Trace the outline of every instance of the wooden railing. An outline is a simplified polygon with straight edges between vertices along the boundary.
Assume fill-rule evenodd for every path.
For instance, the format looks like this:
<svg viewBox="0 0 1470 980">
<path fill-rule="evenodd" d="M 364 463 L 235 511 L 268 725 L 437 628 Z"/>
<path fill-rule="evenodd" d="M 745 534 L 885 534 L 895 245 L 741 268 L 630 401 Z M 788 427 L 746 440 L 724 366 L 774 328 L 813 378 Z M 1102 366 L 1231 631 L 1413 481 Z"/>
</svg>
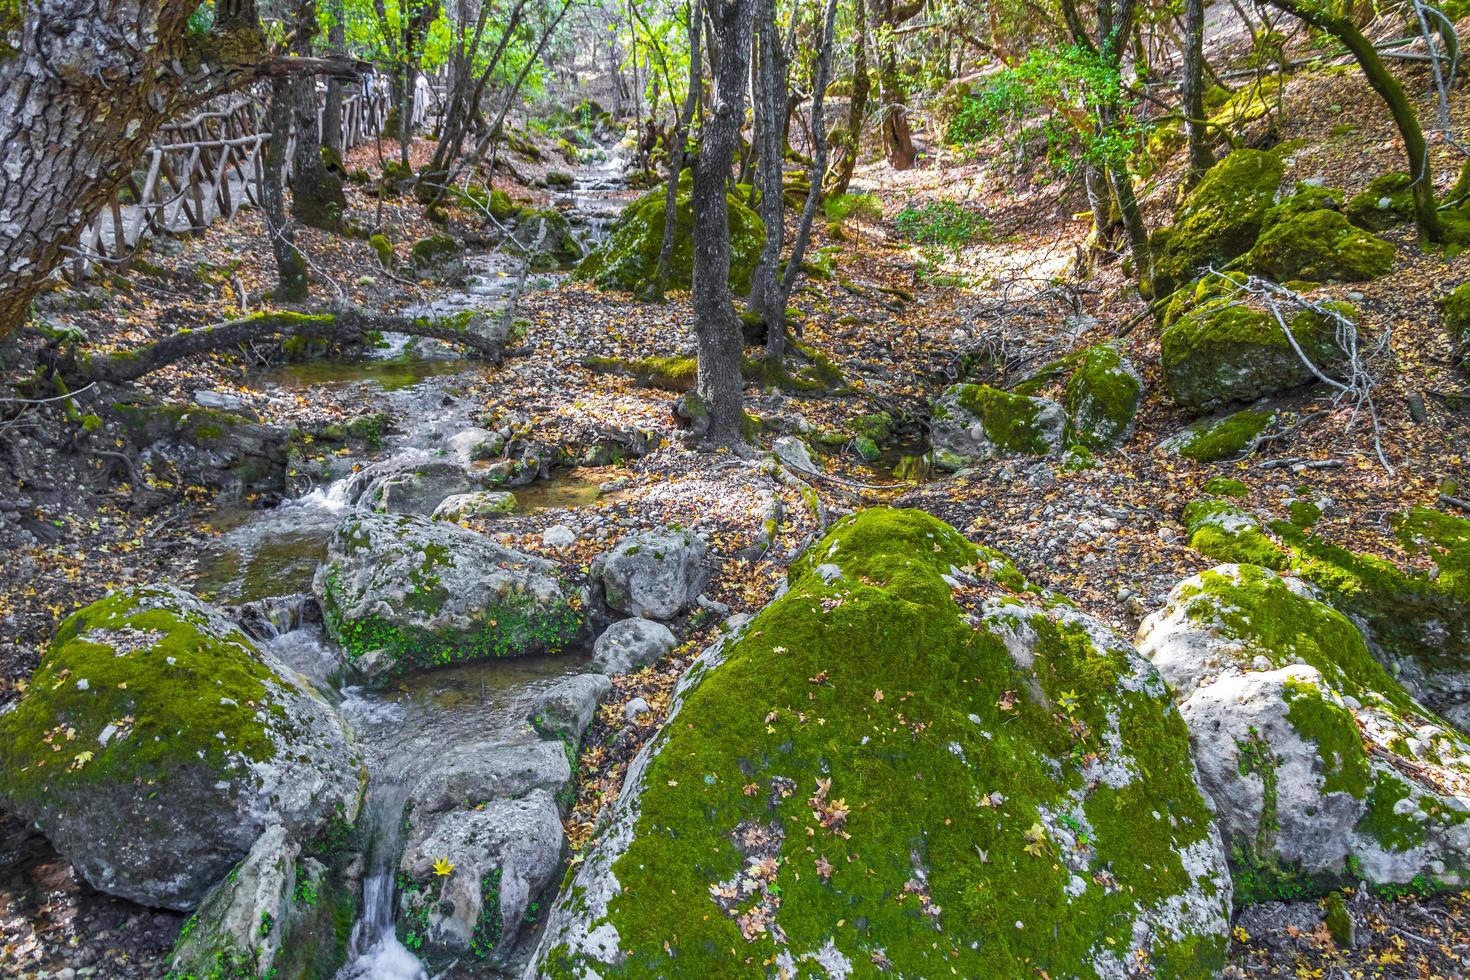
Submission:
<svg viewBox="0 0 1470 980">
<path fill-rule="evenodd" d="M 145 239 L 158 236 L 199 233 L 218 220 L 231 218 L 245 205 L 260 207 L 265 176 L 263 149 L 272 135 L 263 125 L 260 100 L 245 98 L 160 128 L 160 142 L 150 148 L 139 169 L 130 173 L 104 208 L 83 230 L 70 270 L 74 279 L 88 275 L 96 263 L 123 265 Z M 383 135 L 391 103 L 387 93 L 345 96 L 341 116 L 343 151 Z M 429 121 L 431 99 L 416 99 L 412 125 L 417 130 Z M 289 180 L 295 136 L 290 133 L 285 158 L 286 173 Z M 318 123 L 322 119 L 323 107 L 318 105 Z"/>
</svg>

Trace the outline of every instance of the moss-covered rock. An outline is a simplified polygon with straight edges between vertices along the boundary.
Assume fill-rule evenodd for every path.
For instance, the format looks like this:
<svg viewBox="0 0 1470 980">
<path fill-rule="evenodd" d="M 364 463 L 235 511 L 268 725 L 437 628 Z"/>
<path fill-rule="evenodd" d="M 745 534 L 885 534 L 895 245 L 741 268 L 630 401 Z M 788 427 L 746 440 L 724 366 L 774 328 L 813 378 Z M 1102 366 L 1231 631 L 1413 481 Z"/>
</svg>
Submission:
<svg viewBox="0 0 1470 980">
<path fill-rule="evenodd" d="M 1251 564 L 1278 570 L 1287 567 L 1286 556 L 1264 530 L 1258 520 L 1235 505 L 1219 499 L 1200 499 L 1187 504 L 1183 514 L 1188 544 L 1214 560 Z"/>
<path fill-rule="evenodd" d="M 1460 355 L 1470 349 L 1470 282 L 1465 282 L 1441 297 L 1437 301 L 1442 313 L 1444 326 L 1449 335 L 1453 350 Z"/>
<path fill-rule="evenodd" d="M 1220 497 L 1243 497 L 1248 495 L 1249 489 L 1245 483 L 1232 477 L 1218 476 L 1210 479 L 1203 488 L 1205 493 Z"/>
<path fill-rule="evenodd" d="M 242 631 L 195 597 L 171 587 L 134 587 L 115 592 L 64 620 L 20 703 L 0 716 L 0 802 L 41 830 L 97 889 L 154 907 L 190 908 L 247 853 L 265 827 L 278 823 L 297 839 L 311 835 L 339 810 L 357 812 L 358 768 L 343 721 L 322 699 L 269 662 Z"/>
<path fill-rule="evenodd" d="M 1199 412 L 1237 401 L 1250 401 L 1306 383 L 1314 378 L 1273 313 L 1226 296 L 1200 303 L 1172 323 L 1161 334 L 1162 364 L 1165 386 L 1177 402 Z M 1329 370 L 1343 355 L 1336 343 L 1336 326 L 1329 318 L 1305 309 L 1290 315 L 1286 322 L 1297 345 L 1321 370 Z M 1344 316 L 1355 316 L 1352 308 L 1339 303 L 1336 307 Z"/>
<path fill-rule="evenodd" d="M 1049 399 L 1017 395 L 985 385 L 960 384 L 947 389 L 933 405 L 931 420 L 931 442 L 935 452 L 935 465 L 952 470 L 983 459 L 1029 455 L 1051 455 L 1061 451 L 1066 427 L 1066 413 L 1058 403 Z"/>
<path fill-rule="evenodd" d="M 582 260 L 584 253 L 581 243 L 572 232 L 568 217 L 557 208 L 527 209 L 521 213 L 517 236 L 525 245 L 530 246 L 541 236 L 540 244 L 532 259 L 532 270 L 541 271 L 570 267 Z"/>
<path fill-rule="evenodd" d="M 1084 352 L 1066 386 L 1064 404 L 1068 418 L 1067 439 L 1095 451 L 1110 451 L 1125 441 L 1131 430 L 1143 393 L 1142 377 L 1134 366 L 1112 344 L 1100 344 Z"/>
<path fill-rule="evenodd" d="M 1403 547 L 1431 559 L 1434 572 L 1406 571 L 1384 558 L 1353 552 L 1310 535 L 1297 522 L 1282 520 L 1265 525 L 1238 512 L 1213 520 L 1214 529 L 1191 533 L 1191 545 L 1216 561 L 1253 563 L 1294 573 L 1319 588 L 1325 599 L 1360 623 L 1372 641 L 1374 652 L 1414 697 L 1463 728 L 1470 729 L 1470 522 L 1427 508 L 1413 508 L 1391 519 Z M 1192 504 L 1186 519 L 1230 506 L 1218 501 Z"/>
<path fill-rule="evenodd" d="M 656 188 L 626 207 L 615 224 L 606 243 L 588 255 L 577 268 L 575 278 L 595 282 L 600 288 L 640 293 L 646 291 L 655 279 L 664 231 L 665 193 L 664 188 Z M 746 206 L 742 197 L 727 194 L 731 261 L 730 284 L 738 292 L 746 292 L 764 240 L 764 226 L 758 214 Z M 681 180 L 677 195 L 674 244 L 667 287 L 674 289 L 688 289 L 691 285 L 693 257 L 691 196 L 693 183 L 691 179 Z"/>
<path fill-rule="evenodd" d="M 395 252 L 393 244 L 385 234 L 375 234 L 369 237 L 369 243 L 381 266 L 385 269 L 391 269 L 395 263 Z"/>
<path fill-rule="evenodd" d="M 1337 211 L 1321 209 L 1302 213 L 1282 221 L 1263 233 L 1248 257 L 1247 264 L 1252 271 L 1278 282 L 1297 280 L 1354 282 L 1371 280 L 1387 274 L 1393 267 L 1397 252 L 1392 245 L 1375 235 L 1356 227 Z"/>
<path fill-rule="evenodd" d="M 1161 442 L 1159 448 L 1166 452 L 1181 455 L 1202 463 L 1214 462 L 1247 454 L 1256 444 L 1260 436 L 1277 416 L 1273 410 L 1245 409 L 1224 416 L 1200 419 Z"/>
<path fill-rule="evenodd" d="M 1379 885 L 1412 885 L 1428 890 L 1460 886 L 1470 878 L 1470 809 L 1460 795 L 1470 779 L 1470 743 L 1411 699 L 1372 656 L 1356 626 L 1300 582 L 1252 565 L 1225 565 L 1182 582 L 1140 631 L 1140 651 L 1149 656 L 1179 697 L 1203 783 L 1213 801 L 1231 857 L 1238 902 L 1295 897 L 1362 880 Z"/>
<path fill-rule="evenodd" d="M 1344 193 L 1340 190 L 1309 184 L 1299 184 L 1295 193 L 1270 208 L 1263 219 L 1262 226 L 1263 234 L 1280 224 L 1302 215 L 1320 210 L 1340 211 L 1343 205 Z"/>
<path fill-rule="evenodd" d="M 1157 977 L 1212 977 L 1223 966 L 1230 891 L 1224 858 L 1189 758 L 1186 733 L 1160 679 L 1115 634 L 1064 604 L 1031 605 L 1008 591 L 1029 586 L 1000 555 L 967 542 L 948 526 L 918 511 L 873 509 L 843 520 L 790 569 L 790 591 L 766 607 L 742 632 L 704 653 L 679 682 L 667 724 L 634 763 L 609 822 L 555 905 L 530 976 L 732 977 L 868 975 L 876 962 L 896 976 L 1111 976 L 1146 958 Z"/>
<path fill-rule="evenodd" d="M 330 636 L 345 649 L 355 668 L 371 683 L 404 671 L 481 658 L 561 652 L 580 629 L 580 617 L 551 562 L 507 549 L 455 524 L 415 516 L 359 513 L 349 516 L 332 535 L 326 560 L 313 580 Z"/>
<path fill-rule="evenodd" d="M 631 378 L 641 386 L 659 388 L 670 391 L 685 392 L 693 390 L 697 380 L 697 361 L 695 357 L 672 357 L 656 356 L 644 358 L 626 358 L 603 356 L 589 356 L 582 361 L 582 366 L 596 373 L 618 375 Z"/>
<path fill-rule="evenodd" d="M 446 234 L 437 234 L 420 239 L 414 243 L 410 251 L 409 267 L 412 273 L 417 276 L 448 281 L 458 276 L 462 271 L 465 248 L 455 238 Z"/>
<path fill-rule="evenodd" d="M 1411 220 L 1414 214 L 1411 177 L 1405 173 L 1398 172 L 1381 175 L 1370 182 L 1365 190 L 1352 198 L 1345 207 L 1344 212 L 1349 221 L 1359 227 L 1372 232 L 1382 231 Z"/>
<path fill-rule="evenodd" d="M 1188 282 L 1199 268 L 1224 262 L 1246 253 L 1255 244 L 1268 209 L 1273 205 L 1284 172 L 1279 153 L 1240 148 L 1210 169 L 1184 202 L 1167 234 L 1156 243 L 1155 268 L 1155 295 L 1164 296 Z"/>
</svg>

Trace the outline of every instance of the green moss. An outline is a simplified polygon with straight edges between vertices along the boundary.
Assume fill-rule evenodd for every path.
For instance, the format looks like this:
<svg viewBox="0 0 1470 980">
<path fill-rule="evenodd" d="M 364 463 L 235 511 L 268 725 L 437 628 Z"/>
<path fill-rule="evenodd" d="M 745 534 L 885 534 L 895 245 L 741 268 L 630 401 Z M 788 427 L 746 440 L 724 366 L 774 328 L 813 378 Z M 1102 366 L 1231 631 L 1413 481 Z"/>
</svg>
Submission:
<svg viewBox="0 0 1470 980">
<path fill-rule="evenodd" d="M 1064 403 L 1068 416 L 1068 438 L 1091 450 L 1103 452 L 1116 448 L 1127 436 L 1142 397 L 1143 387 L 1138 373 L 1127 363 L 1114 345 L 1102 344 L 1090 348 L 1081 355 L 1076 369 L 1066 385 Z"/>
<path fill-rule="evenodd" d="M 1317 747 L 1324 778 L 1322 789 L 1324 793 L 1345 792 L 1357 799 L 1363 799 L 1367 794 L 1372 772 L 1367 753 L 1352 713 L 1341 704 L 1328 700 L 1315 685 L 1288 677 L 1283 692 L 1288 706 L 1287 720 L 1305 740 Z"/>
<path fill-rule="evenodd" d="M 555 208 L 547 207 L 523 213 L 521 221 L 534 230 L 526 236 L 528 242 L 535 240 L 536 235 L 542 235 L 541 247 L 532 259 L 532 268 L 537 271 L 548 271 L 552 269 L 569 267 L 584 258 L 581 244 L 572 233 L 569 220 L 564 213 Z"/>
<path fill-rule="evenodd" d="M 1267 211 L 1262 224 L 1263 235 L 1278 225 L 1305 214 L 1324 209 L 1337 211 L 1342 208 L 1344 195 L 1342 191 L 1314 185 L 1299 184 L 1295 193 L 1272 207 Z"/>
<path fill-rule="evenodd" d="M 634 359 L 599 356 L 592 356 L 583 360 L 582 366 L 596 373 L 614 374 L 633 378 L 641 386 L 659 388 L 672 391 L 684 392 L 693 390 L 697 381 L 697 359 L 693 357 L 668 357 L 658 356 Z"/>
<path fill-rule="evenodd" d="M 1046 454 L 1052 450 L 1046 432 L 1039 422 L 1041 407 L 1037 400 L 1026 396 L 1017 395 L 986 385 L 959 385 L 957 393 L 960 406 L 980 418 L 986 437 L 1007 453 Z"/>
<path fill-rule="evenodd" d="M 460 243 L 451 236 L 442 234 L 425 237 L 415 242 L 411 249 L 411 265 L 415 271 L 422 272 L 435 271 L 459 259 L 464 250 Z"/>
<path fill-rule="evenodd" d="M 576 278 L 595 282 L 600 288 L 644 293 L 655 280 L 664 230 L 665 188 L 657 188 L 626 207 L 615 224 L 606 243 L 584 259 L 575 272 Z M 759 216 L 744 204 L 744 200 L 731 193 L 728 198 L 731 261 L 730 282 L 733 290 L 746 293 L 764 240 L 764 227 Z M 675 289 L 690 289 L 693 263 L 693 216 L 691 207 L 692 175 L 687 171 L 681 181 L 676 200 L 674 244 L 667 287 Z"/>
<path fill-rule="evenodd" d="M 1162 332 L 1161 344 L 1165 386 L 1178 402 L 1193 409 L 1207 409 L 1233 401 L 1247 401 L 1310 381 L 1314 376 L 1301 360 L 1273 313 L 1221 296 L 1193 307 Z M 1336 344 L 1336 325 L 1327 317 L 1306 309 L 1293 314 L 1286 322 L 1296 343 L 1321 370 L 1329 367 L 1343 356 Z M 1348 318 L 1357 312 L 1341 303 L 1333 307 Z"/>
<path fill-rule="evenodd" d="M 1371 180 L 1366 189 L 1349 201 L 1344 210 L 1347 219 L 1353 224 L 1371 232 L 1383 231 L 1413 218 L 1412 178 L 1407 174 L 1399 172 L 1382 175 Z"/>
<path fill-rule="evenodd" d="M 1443 322 L 1453 344 L 1461 348 L 1470 348 L 1470 281 L 1466 281 L 1439 298 L 1437 302 L 1442 313 Z"/>
<path fill-rule="evenodd" d="M 276 677 L 259 659 L 247 636 L 232 626 L 224 632 L 198 609 L 182 605 L 169 590 L 137 587 L 121 590 L 71 615 L 62 623 L 30 683 L 29 692 L 12 711 L 0 716 L 0 793 L 17 805 L 44 797 L 108 791 L 99 787 L 159 784 L 175 778 L 195 778 L 200 769 L 218 779 L 248 775 L 250 764 L 269 760 L 276 754 L 269 727 L 284 714 L 268 687 Z"/>
<path fill-rule="evenodd" d="M 1341 948 L 1351 948 L 1354 942 L 1355 930 L 1354 920 L 1347 908 L 1341 892 L 1332 892 L 1325 901 L 1325 916 L 1324 920 L 1335 943 Z"/>
<path fill-rule="evenodd" d="M 855 436 L 867 438 L 880 445 L 894 436 L 896 425 L 894 419 L 886 410 L 875 413 L 863 415 L 849 420 L 846 424 L 847 431 Z"/>
<path fill-rule="evenodd" d="M 369 238 L 369 242 L 381 266 L 386 269 L 392 269 L 395 259 L 395 254 L 392 242 L 384 234 L 374 234 Z"/>
<path fill-rule="evenodd" d="M 1291 524 L 1298 528 L 1305 529 L 1315 524 L 1322 517 L 1322 509 L 1318 504 L 1305 500 L 1292 500 L 1288 506 L 1289 519 Z"/>
<path fill-rule="evenodd" d="M 1396 805 L 1410 796 L 1410 789 L 1399 776 L 1380 770 L 1375 777 L 1369 797 L 1369 807 L 1355 829 L 1371 836 L 1390 851 L 1408 851 L 1424 841 L 1423 816 L 1412 811 L 1401 814 L 1396 811 Z"/>
<path fill-rule="evenodd" d="M 1286 565 L 1287 557 L 1261 528 L 1255 519 L 1233 505 L 1221 500 L 1201 499 L 1187 505 L 1183 514 L 1189 544 L 1201 553 L 1217 561 L 1246 563 L 1279 570 Z"/>
<path fill-rule="evenodd" d="M 1275 413 L 1267 410 L 1246 409 L 1220 418 L 1201 419 L 1164 443 L 1164 448 L 1201 463 L 1213 462 L 1242 455 L 1253 448 L 1259 436 L 1275 420 Z"/>
<path fill-rule="evenodd" d="M 1353 225 L 1341 213 L 1331 210 L 1316 210 L 1302 213 L 1281 222 L 1263 234 L 1246 260 L 1253 271 L 1278 282 L 1297 280 L 1356 282 L 1376 279 L 1391 272 L 1397 253 L 1391 244 Z"/>
<path fill-rule="evenodd" d="M 984 557 L 950 527 L 920 512 L 873 509 L 842 521 L 791 568 L 791 590 L 756 617 L 720 667 L 707 673 L 682 703 L 677 727 L 645 771 L 634 840 L 612 868 L 620 886 L 607 911 L 627 960 L 595 967 L 601 976 L 761 977 L 779 951 L 819 950 L 829 942 L 862 972 L 880 951 L 896 976 L 991 976 L 1003 963 L 1026 975 L 1086 975 L 1101 949 L 1132 957 L 1134 920 L 1141 908 L 1156 907 L 1194 885 L 1177 853 L 1209 836 L 1211 815 L 1194 782 L 1182 720 L 1150 694 L 1119 681 L 1130 668 L 1123 648 L 1099 649 L 1081 625 L 1017 605 L 1009 621 L 977 631 L 963 617 L 944 578 L 952 566 L 975 567 Z M 1157 976 L 1208 977 L 1222 966 L 1219 936 L 1193 944 L 1191 934 L 1159 934 Z M 1139 778 L 1121 788 L 1086 779 L 1084 771 L 1111 724 L 1136 760 Z M 1036 634 L 1035 672 L 1017 668 L 997 630 Z M 754 903 L 773 910 L 782 943 L 767 929 L 743 935 L 735 918 Z M 719 890 L 768 854 L 769 875 L 722 906 Z M 559 947 L 547 972 L 576 974 L 572 953 Z M 844 576 L 828 584 L 814 569 L 831 562 Z"/>
<path fill-rule="evenodd" d="M 1236 130 L 1265 117 L 1280 105 L 1283 77 L 1278 74 L 1265 74 L 1253 80 L 1235 92 L 1228 95 L 1210 117 L 1210 121 L 1214 126 Z"/>
<path fill-rule="evenodd" d="M 1243 497 L 1249 494 L 1249 488 L 1240 480 L 1229 477 L 1218 476 L 1209 480 L 1203 487 L 1205 493 L 1219 497 Z"/>
<path fill-rule="evenodd" d="M 1227 261 L 1247 252 L 1255 242 L 1268 209 L 1272 206 L 1284 171 L 1279 153 L 1246 149 L 1235 150 L 1209 170 L 1184 202 L 1167 234 L 1156 242 L 1155 271 L 1155 294 L 1164 296 L 1190 280 L 1198 268 Z"/>
<path fill-rule="evenodd" d="M 1092 453 L 1085 445 L 1073 445 L 1063 455 L 1060 462 L 1060 469 L 1065 472 L 1076 472 L 1095 468 L 1098 464 Z"/>
</svg>

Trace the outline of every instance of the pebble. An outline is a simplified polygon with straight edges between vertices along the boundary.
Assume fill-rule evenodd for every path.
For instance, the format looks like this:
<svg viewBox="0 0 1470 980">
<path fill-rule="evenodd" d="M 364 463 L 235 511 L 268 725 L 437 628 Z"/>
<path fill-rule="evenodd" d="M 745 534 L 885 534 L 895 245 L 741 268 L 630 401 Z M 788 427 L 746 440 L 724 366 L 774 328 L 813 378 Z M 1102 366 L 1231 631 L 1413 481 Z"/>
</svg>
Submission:
<svg viewBox="0 0 1470 980">
<path fill-rule="evenodd" d="M 626 722 L 633 722 L 641 716 L 650 712 L 651 708 L 645 699 L 641 697 L 635 697 L 628 702 L 624 708 L 623 715 Z"/>
</svg>

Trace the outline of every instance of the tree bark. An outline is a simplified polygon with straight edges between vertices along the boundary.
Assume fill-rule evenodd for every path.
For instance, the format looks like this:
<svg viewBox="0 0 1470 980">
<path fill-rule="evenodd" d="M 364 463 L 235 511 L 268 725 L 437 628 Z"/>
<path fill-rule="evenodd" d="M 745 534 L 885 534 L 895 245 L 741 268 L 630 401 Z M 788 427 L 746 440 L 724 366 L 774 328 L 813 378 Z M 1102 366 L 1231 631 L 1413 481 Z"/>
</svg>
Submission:
<svg viewBox="0 0 1470 980">
<path fill-rule="evenodd" d="M 1203 45 L 1205 0 L 1186 0 L 1186 29 L 1182 101 L 1190 167 L 1187 181 L 1191 184 L 1215 163 L 1208 139 L 1204 103 L 1204 68 Z"/>
<path fill-rule="evenodd" d="M 785 328 L 785 306 L 781 296 L 779 265 L 784 238 L 784 114 L 789 69 L 787 56 L 776 22 L 776 0 L 757 0 L 756 31 L 759 59 L 756 77 L 756 146 L 759 155 L 756 186 L 760 193 L 760 213 L 765 226 L 765 235 L 758 263 L 752 277 L 749 309 L 761 316 L 766 329 L 766 357 L 779 363 L 784 354 Z"/>
<path fill-rule="evenodd" d="M 834 173 L 830 183 L 829 194 L 846 195 L 860 150 L 863 127 L 865 123 L 871 86 L 867 61 L 867 47 L 866 0 L 853 0 L 855 46 L 852 90 L 850 98 L 848 121 L 838 148 L 840 155 L 834 167 Z"/>
<path fill-rule="evenodd" d="M 294 217 L 305 225 L 330 231 L 340 228 L 347 205 L 341 177 L 327 168 L 323 159 L 321 128 L 318 121 L 315 77 L 301 76 L 293 80 L 294 98 L 294 147 L 291 186 L 292 191 L 291 210 Z M 292 48 L 296 55 L 311 57 L 316 26 L 315 0 L 301 0 L 296 9 L 293 27 L 295 38 Z"/>
<path fill-rule="evenodd" d="M 879 0 L 886 32 L 880 43 L 880 64 L 879 68 L 880 96 L 883 103 L 882 132 L 886 157 L 890 165 L 897 170 L 912 169 L 917 156 L 907 112 L 907 96 L 899 71 L 897 46 L 893 35 L 900 25 L 917 15 L 923 9 L 925 0 L 908 0 L 896 4 L 894 0 Z"/>
<path fill-rule="evenodd" d="M 322 143 L 328 152 L 331 164 L 339 172 L 343 170 L 343 158 L 342 107 L 344 92 L 341 80 L 331 76 L 327 81 L 325 102 L 322 119 Z M 328 30 L 328 50 L 330 54 L 339 56 L 345 53 L 345 26 L 343 0 L 328 0 L 330 22 Z"/>
<path fill-rule="evenodd" d="M 732 445 L 742 442 L 743 418 L 741 362 L 743 353 L 742 330 L 732 307 L 729 286 L 730 250 L 726 191 L 732 162 L 744 116 L 746 74 L 753 26 L 755 0 L 713 0 L 709 5 L 712 37 L 720 56 L 714 78 L 713 105 L 702 126 L 699 152 L 693 170 L 693 302 L 698 353 L 698 392 L 709 410 L 709 442 L 719 445 Z"/>
<path fill-rule="evenodd" d="M 829 82 L 837 0 L 827 0 L 812 96 L 811 123 L 813 142 L 813 159 L 809 172 L 810 184 L 799 221 L 796 235 L 781 284 L 779 300 L 783 312 L 804 262 L 804 255 L 809 242 L 812 224 L 821 195 L 821 176 L 825 173 L 827 149 L 823 111 L 826 90 Z"/>
<path fill-rule="evenodd" d="M 1356 59 L 1370 85 L 1386 103 L 1400 133 L 1408 161 L 1416 223 L 1421 239 L 1437 243 L 1444 240 L 1443 230 L 1438 218 L 1427 145 L 1415 110 L 1399 82 L 1387 68 L 1373 44 L 1349 18 L 1332 15 L 1328 10 L 1297 0 L 1268 0 L 1272 5 L 1336 37 Z"/>
<path fill-rule="evenodd" d="M 287 215 L 284 197 L 288 136 L 294 113 L 294 82 L 289 79 L 276 79 L 271 84 L 268 114 L 271 135 L 264 148 L 264 178 L 261 196 L 266 228 L 277 269 L 276 297 L 287 302 L 299 302 L 306 298 L 310 287 L 304 258 L 296 247 L 294 228 Z"/>
<path fill-rule="evenodd" d="M 72 254 L 79 235 L 132 172 L 162 124 L 209 99 L 260 78 L 300 72 L 352 71 L 347 62 L 312 59 L 271 59 L 251 1 L 217 3 L 215 25 L 208 35 L 189 35 L 186 23 L 198 4 L 184 0 L 35 0 L 26 4 L 19 21 L 0 43 L 0 133 L 4 165 L 0 169 L 0 336 L 25 322 L 33 298 L 49 284 L 53 272 Z"/>
</svg>

